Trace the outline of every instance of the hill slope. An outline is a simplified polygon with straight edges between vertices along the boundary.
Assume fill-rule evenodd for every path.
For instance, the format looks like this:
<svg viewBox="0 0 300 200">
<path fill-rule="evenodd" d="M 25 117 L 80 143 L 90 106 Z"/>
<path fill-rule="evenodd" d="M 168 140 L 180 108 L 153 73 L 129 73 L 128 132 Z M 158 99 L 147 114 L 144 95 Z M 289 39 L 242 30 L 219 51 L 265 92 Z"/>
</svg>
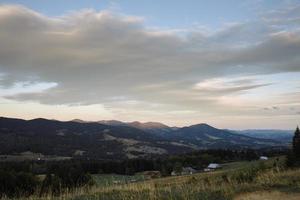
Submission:
<svg viewBox="0 0 300 200">
<path fill-rule="evenodd" d="M 282 167 L 284 160 L 280 158 L 278 164 L 280 170 L 274 166 L 275 158 L 265 162 L 257 161 L 233 163 L 228 163 L 223 169 L 207 173 L 201 172 L 196 174 L 181 176 L 176 176 L 153 179 L 145 181 L 136 179 L 138 177 L 134 177 L 137 182 L 131 183 L 127 183 L 123 180 L 129 177 L 110 177 L 111 184 L 103 184 L 99 181 L 96 186 L 88 190 L 84 190 L 69 195 L 74 199 L 92 200 L 101 199 L 113 200 L 116 199 L 184 199 L 197 200 L 201 199 L 210 200 L 261 200 L 265 200 L 269 199 L 276 200 L 288 199 L 295 200 L 300 198 L 300 169 L 287 170 Z M 103 175 L 94 175 L 95 180 L 104 180 Z M 119 184 L 113 184 L 113 180 Z"/>
<path fill-rule="evenodd" d="M 183 127 L 173 132 L 172 138 L 179 140 L 183 140 L 191 144 L 204 148 L 260 148 L 266 146 L 275 146 L 280 145 L 280 143 L 272 140 L 264 139 L 260 139 L 242 135 L 232 133 L 232 132 L 220 129 L 215 128 L 206 124 L 198 124 L 187 127 Z"/>
<path fill-rule="evenodd" d="M 157 136 L 154 136 L 139 129 L 126 126 L 110 126 L 97 123 L 69 122 L 63 122 L 43 119 L 25 120 L 5 118 L 0 118 L 0 150 L 1 154 L 8 154 L 27 151 L 37 152 L 44 154 L 70 156 L 75 156 L 76 152 L 83 156 L 91 158 L 112 159 L 130 158 L 147 156 L 153 154 L 159 155 L 169 153 L 180 153 L 190 151 L 193 148 L 181 146 L 179 147 L 171 144 L 166 141 L 161 144 L 162 139 Z"/>
<path fill-rule="evenodd" d="M 290 130 L 263 130 L 252 129 L 248 130 L 243 130 L 237 131 L 239 130 L 231 131 L 231 132 L 235 133 L 252 137 L 260 138 L 265 139 L 270 139 L 284 142 L 289 143 L 291 144 L 294 133 L 294 131 Z"/>
</svg>

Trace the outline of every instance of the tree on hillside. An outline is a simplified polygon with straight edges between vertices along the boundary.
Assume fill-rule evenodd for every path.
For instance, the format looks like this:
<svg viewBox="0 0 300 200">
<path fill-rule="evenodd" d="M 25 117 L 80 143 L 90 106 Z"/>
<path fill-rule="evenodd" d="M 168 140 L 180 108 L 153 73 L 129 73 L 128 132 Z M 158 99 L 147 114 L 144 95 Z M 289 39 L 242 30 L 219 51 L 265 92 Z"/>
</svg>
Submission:
<svg viewBox="0 0 300 200">
<path fill-rule="evenodd" d="M 300 134 L 299 127 L 297 127 L 295 133 L 294 137 L 293 138 L 293 151 L 294 155 L 298 158 L 300 158 Z"/>
<path fill-rule="evenodd" d="M 300 166 L 300 132 L 299 127 L 297 127 L 293 138 L 292 151 L 287 157 L 287 166 L 292 167 L 296 166 Z"/>
<path fill-rule="evenodd" d="M 174 170 L 176 174 L 181 174 L 182 172 L 182 163 L 178 162 L 176 162 L 174 166 L 174 169 L 172 170 Z"/>
</svg>

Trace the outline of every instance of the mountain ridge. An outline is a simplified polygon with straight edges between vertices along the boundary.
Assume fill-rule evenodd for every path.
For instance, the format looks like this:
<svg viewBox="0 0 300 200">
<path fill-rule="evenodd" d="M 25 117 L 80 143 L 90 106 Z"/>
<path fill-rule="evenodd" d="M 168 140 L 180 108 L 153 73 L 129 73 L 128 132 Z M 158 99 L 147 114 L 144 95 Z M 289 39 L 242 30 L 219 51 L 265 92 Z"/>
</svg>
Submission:
<svg viewBox="0 0 300 200">
<path fill-rule="evenodd" d="M 266 139 L 260 139 L 236 134 L 226 130 L 216 128 L 204 123 L 175 129 L 159 123 L 145 123 L 149 126 L 142 126 L 145 124 L 134 122 L 136 127 L 128 125 L 113 125 L 102 124 L 98 122 L 64 121 L 51 120 L 40 118 L 30 120 L 26 120 L 0 117 L 0 154 L 7 154 L 29 151 L 46 154 L 73 157 L 78 152 L 84 152 L 81 156 L 98 159 L 115 159 L 145 157 L 156 155 L 183 153 L 199 149 L 222 149 L 261 148 L 278 146 L 282 145 L 280 142 Z"/>
</svg>

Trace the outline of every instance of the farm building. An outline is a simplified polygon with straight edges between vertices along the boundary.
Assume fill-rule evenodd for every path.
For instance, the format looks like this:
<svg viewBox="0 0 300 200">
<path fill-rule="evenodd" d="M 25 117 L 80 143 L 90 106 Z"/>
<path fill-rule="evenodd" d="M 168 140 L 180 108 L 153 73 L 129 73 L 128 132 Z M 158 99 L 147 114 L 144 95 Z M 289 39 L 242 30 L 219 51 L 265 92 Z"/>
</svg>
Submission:
<svg viewBox="0 0 300 200">
<path fill-rule="evenodd" d="M 181 174 L 184 175 L 193 174 L 197 172 L 197 170 L 196 170 L 191 167 L 184 167 L 182 170 Z"/>
<path fill-rule="evenodd" d="M 186 175 L 193 174 L 197 172 L 198 171 L 191 167 L 183 167 L 181 172 L 177 172 L 173 171 L 171 173 L 172 176 L 181 175 Z"/>
<path fill-rule="evenodd" d="M 161 175 L 160 171 L 145 171 L 141 173 L 145 178 L 146 179 L 160 178 L 161 176 Z"/>
<path fill-rule="evenodd" d="M 221 165 L 216 163 L 211 163 L 207 166 L 208 167 L 203 170 L 206 172 L 207 172 L 215 170 L 221 168 Z"/>
<path fill-rule="evenodd" d="M 268 157 L 264 156 L 260 156 L 260 158 L 258 159 L 263 160 L 268 160 Z"/>
</svg>

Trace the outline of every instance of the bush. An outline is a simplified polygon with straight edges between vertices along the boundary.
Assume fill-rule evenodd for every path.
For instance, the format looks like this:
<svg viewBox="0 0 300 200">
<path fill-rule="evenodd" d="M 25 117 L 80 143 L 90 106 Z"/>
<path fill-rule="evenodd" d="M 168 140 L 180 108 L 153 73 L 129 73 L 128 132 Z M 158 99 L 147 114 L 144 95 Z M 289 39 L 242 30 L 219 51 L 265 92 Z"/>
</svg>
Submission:
<svg viewBox="0 0 300 200">
<path fill-rule="evenodd" d="M 53 173 L 49 172 L 43 182 L 41 188 L 40 192 L 40 196 L 47 194 L 51 194 L 55 196 L 59 195 L 62 191 L 62 190 L 66 189 L 71 190 L 77 187 L 89 186 L 94 185 L 94 181 L 92 177 L 89 173 L 85 173 L 79 165 L 64 165 L 51 170 Z"/>
<path fill-rule="evenodd" d="M 19 172 L 17 173 L 13 171 L 8 171 L 0 170 L 0 197 L 2 197 L 6 196 L 10 198 L 24 196 L 28 196 L 32 195 L 35 191 L 39 183 L 38 179 L 32 174 L 31 173 L 23 172 Z"/>
</svg>

